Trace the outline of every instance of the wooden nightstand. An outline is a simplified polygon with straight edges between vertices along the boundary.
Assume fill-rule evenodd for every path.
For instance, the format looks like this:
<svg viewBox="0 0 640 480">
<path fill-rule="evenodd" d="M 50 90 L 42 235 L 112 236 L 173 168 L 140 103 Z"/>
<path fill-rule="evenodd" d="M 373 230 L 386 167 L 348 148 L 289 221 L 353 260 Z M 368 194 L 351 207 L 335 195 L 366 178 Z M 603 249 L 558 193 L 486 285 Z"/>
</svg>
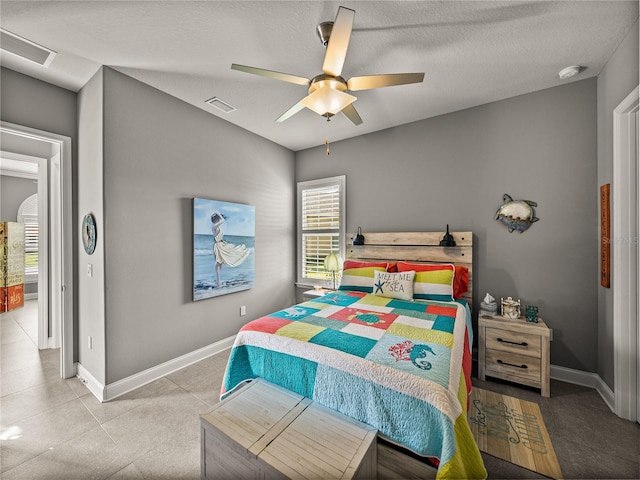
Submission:
<svg viewBox="0 0 640 480">
<path fill-rule="evenodd" d="M 487 376 L 494 377 L 532 387 L 539 388 L 543 397 L 550 397 L 549 375 L 550 371 L 550 330 L 542 319 L 538 318 L 538 323 L 526 322 L 524 318 L 510 319 L 500 316 L 480 315 L 478 320 L 479 332 L 479 353 L 478 358 L 479 368 L 478 375 L 480 380 L 485 380 Z"/>
<path fill-rule="evenodd" d="M 304 292 L 303 293 L 303 300 L 305 301 L 312 300 L 312 299 L 326 295 L 328 293 L 333 292 L 333 290 L 325 289 L 312 289 Z"/>
</svg>

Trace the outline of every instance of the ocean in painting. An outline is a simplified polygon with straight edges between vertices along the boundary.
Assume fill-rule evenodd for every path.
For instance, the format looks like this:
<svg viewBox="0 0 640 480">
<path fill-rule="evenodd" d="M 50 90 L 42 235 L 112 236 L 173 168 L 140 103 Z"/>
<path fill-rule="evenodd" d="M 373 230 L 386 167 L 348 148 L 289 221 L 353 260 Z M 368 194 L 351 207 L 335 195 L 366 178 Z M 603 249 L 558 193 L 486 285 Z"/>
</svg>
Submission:
<svg viewBox="0 0 640 480">
<path fill-rule="evenodd" d="M 212 234 L 194 234 L 194 284 L 193 299 L 198 300 L 252 288 L 255 280 L 255 237 L 244 236 L 224 235 L 224 240 L 235 245 L 244 244 L 251 252 L 241 265 L 234 267 L 223 265 L 220 274 L 220 287 L 216 287 L 215 258 L 213 252 L 214 239 Z"/>
</svg>

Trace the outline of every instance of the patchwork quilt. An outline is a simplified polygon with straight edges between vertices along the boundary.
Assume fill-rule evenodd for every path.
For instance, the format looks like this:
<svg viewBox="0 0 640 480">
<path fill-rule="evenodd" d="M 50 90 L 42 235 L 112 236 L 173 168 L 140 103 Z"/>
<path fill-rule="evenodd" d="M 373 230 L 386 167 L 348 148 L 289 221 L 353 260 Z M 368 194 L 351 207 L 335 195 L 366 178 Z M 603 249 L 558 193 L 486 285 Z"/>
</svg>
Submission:
<svg viewBox="0 0 640 480">
<path fill-rule="evenodd" d="M 475 479 L 487 476 L 480 453 L 471 433 L 466 417 L 470 389 L 472 331 L 470 310 L 465 302 L 405 301 L 352 291 L 338 291 L 255 320 L 241 327 L 231 352 L 222 388 L 222 399 L 245 381 L 259 377 L 297 393 L 376 428 L 382 437 L 421 455 L 439 460 L 437 478 Z"/>
</svg>

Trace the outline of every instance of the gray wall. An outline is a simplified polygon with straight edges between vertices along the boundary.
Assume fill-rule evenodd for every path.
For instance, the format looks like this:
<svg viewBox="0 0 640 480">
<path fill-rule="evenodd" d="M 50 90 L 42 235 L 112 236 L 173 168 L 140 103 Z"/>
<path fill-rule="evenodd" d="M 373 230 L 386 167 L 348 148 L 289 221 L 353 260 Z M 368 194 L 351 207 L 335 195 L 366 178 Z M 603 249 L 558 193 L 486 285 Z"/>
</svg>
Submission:
<svg viewBox="0 0 640 480">
<path fill-rule="evenodd" d="M 347 176 L 347 229 L 352 232 L 360 225 L 364 231 L 404 231 L 443 230 L 448 223 L 452 230 L 470 230 L 474 232 L 474 259 L 475 293 L 481 299 L 487 291 L 497 298 L 510 296 L 540 307 L 540 314 L 554 331 L 551 353 L 552 364 L 590 372 L 596 372 L 597 328 L 597 154 L 596 79 L 592 78 L 332 144 L 330 157 L 320 147 L 297 153 L 297 181 L 343 174 Z M 511 233 L 493 218 L 505 192 L 515 199 L 528 199 L 538 202 L 537 215 L 541 219 L 523 234 Z"/>
<path fill-rule="evenodd" d="M 639 83 L 639 45 L 638 22 L 636 22 L 598 77 L 598 171 L 597 186 L 613 182 L 613 111 Z M 597 372 L 610 388 L 614 389 L 613 306 L 613 289 L 601 287 L 598 282 L 599 319 L 598 328 L 598 367 Z M 612 196 L 616 185 L 612 185 Z"/>
<path fill-rule="evenodd" d="M 70 137 L 75 141 L 77 124 L 76 103 L 76 93 L 41 81 L 2 67 L 0 71 L 1 80 L 0 87 L 2 106 L 0 113 L 1 120 Z M 75 142 L 73 146 L 75 152 Z"/>
<path fill-rule="evenodd" d="M 111 383 L 236 334 L 239 328 L 249 320 L 293 304 L 295 237 L 295 169 L 293 152 L 113 70 L 104 68 L 104 222 L 103 235 L 105 263 L 106 383 Z M 254 289 L 192 302 L 192 197 L 198 197 L 256 205 L 256 276 Z M 247 306 L 247 317 L 240 317 L 239 311 L 241 305 Z"/>
<path fill-rule="evenodd" d="M 73 230 L 79 233 L 78 222 L 87 212 L 95 213 L 99 222 L 97 250 L 91 257 L 78 250 L 80 234 L 74 240 L 76 317 L 82 316 L 82 322 L 75 321 L 75 360 L 81 362 L 95 378 L 108 384 L 234 334 L 244 322 L 288 305 L 293 301 L 292 286 L 295 280 L 295 214 L 291 206 L 295 204 L 294 153 L 107 68 L 104 83 L 101 70 L 79 95 L 2 67 L 0 118 L 4 121 L 72 137 L 74 184 Z M 191 303 L 191 198 L 195 196 L 256 205 L 256 286 L 251 290 Z M 94 277 L 89 279 L 84 271 L 88 262 L 95 263 Z M 94 349 L 87 351 L 86 335 L 94 336 Z M 239 317 L 239 305 L 247 305 L 247 317 Z M 83 141 L 77 144 L 78 130 L 82 131 Z M 99 288 L 100 276 L 106 280 L 106 286 Z M 101 167 L 102 156 L 111 164 Z M 102 104 L 110 105 L 102 115 Z M 101 144 L 104 127 L 104 150 Z"/>
<path fill-rule="evenodd" d="M 24 200 L 32 195 L 37 193 L 37 180 L 6 175 L 0 175 L 0 220 L 16 222 L 18 209 Z"/>
</svg>

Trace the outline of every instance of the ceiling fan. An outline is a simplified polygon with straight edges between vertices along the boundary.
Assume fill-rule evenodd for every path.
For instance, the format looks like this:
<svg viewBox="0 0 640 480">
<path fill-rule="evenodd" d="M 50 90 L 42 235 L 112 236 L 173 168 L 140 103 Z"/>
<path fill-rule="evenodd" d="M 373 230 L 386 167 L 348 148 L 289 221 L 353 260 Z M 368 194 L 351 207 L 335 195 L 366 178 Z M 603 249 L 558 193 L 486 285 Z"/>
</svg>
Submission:
<svg viewBox="0 0 640 480">
<path fill-rule="evenodd" d="M 335 22 L 324 22 L 318 25 L 317 32 L 326 50 L 322 68 L 323 73 L 310 79 L 298 76 L 244 65 L 232 64 L 231 69 L 258 75 L 299 85 L 308 86 L 308 95 L 280 116 L 276 121 L 281 122 L 289 118 L 304 108 L 308 108 L 328 119 L 340 111 L 355 125 L 359 125 L 363 122 L 360 116 L 352 104 L 358 98 L 346 92 L 423 82 L 424 73 L 403 73 L 372 75 L 352 77 L 347 81 L 341 75 L 350 39 L 355 14 L 354 10 L 339 6 Z"/>
</svg>

